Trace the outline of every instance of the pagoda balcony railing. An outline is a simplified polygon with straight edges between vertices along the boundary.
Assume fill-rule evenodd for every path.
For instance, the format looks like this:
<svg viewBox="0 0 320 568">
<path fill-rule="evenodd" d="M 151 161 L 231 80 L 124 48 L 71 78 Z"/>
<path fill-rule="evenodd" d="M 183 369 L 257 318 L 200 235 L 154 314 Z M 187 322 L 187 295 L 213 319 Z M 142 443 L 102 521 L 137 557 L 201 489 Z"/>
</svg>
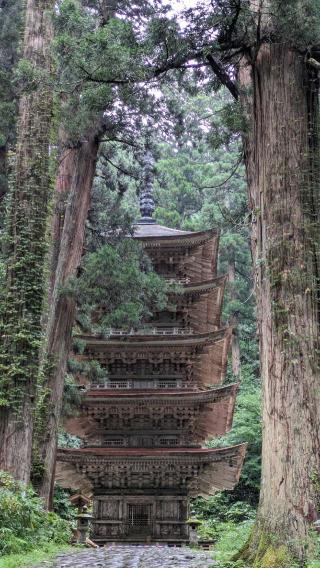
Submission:
<svg viewBox="0 0 320 568">
<path fill-rule="evenodd" d="M 192 327 L 164 327 L 160 328 L 156 327 L 147 327 L 143 328 L 126 330 L 114 328 L 110 328 L 106 330 L 106 335 L 113 336 L 137 336 L 141 335 L 170 336 L 182 336 L 191 335 L 194 333 Z"/>
<path fill-rule="evenodd" d="M 111 379 L 102 380 L 97 383 L 91 383 L 89 389 L 138 389 L 171 389 L 184 388 L 181 380 L 172 379 L 168 378 L 159 379 L 145 379 L 141 380 L 129 379 Z"/>
<path fill-rule="evenodd" d="M 179 278 L 175 278 L 171 276 L 163 275 L 162 276 L 168 284 L 178 284 L 183 285 L 188 284 L 192 281 L 191 280 L 189 277 Z"/>
</svg>

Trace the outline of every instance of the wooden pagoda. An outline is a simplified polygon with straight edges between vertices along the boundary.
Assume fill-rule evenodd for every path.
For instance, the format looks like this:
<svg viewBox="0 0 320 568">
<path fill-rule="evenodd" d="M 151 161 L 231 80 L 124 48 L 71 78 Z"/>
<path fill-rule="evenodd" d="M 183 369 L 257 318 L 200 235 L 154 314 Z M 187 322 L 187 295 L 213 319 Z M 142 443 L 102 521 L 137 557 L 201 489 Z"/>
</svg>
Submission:
<svg viewBox="0 0 320 568">
<path fill-rule="evenodd" d="M 142 218 L 135 228 L 134 238 L 139 239 L 152 261 L 155 270 L 166 279 L 179 283 L 181 290 L 172 294 L 165 310 L 156 313 L 136 331 L 111 330 L 108 339 L 82 335 L 87 344 L 82 358 L 98 360 L 106 371 L 106 380 L 97 384 L 89 384 L 83 380 L 86 391 L 80 414 L 67 422 L 68 431 L 84 439 L 84 447 L 77 449 L 62 449 L 58 451 L 57 481 L 65 486 L 89 491 L 94 493 L 94 516 L 92 538 L 97 542 L 161 542 L 178 544 L 188 541 L 189 498 L 200 495 L 207 496 L 220 489 L 232 489 L 238 481 L 245 453 L 245 445 L 215 449 L 201 447 L 208 440 L 226 433 L 231 427 L 237 388 L 236 384 L 221 386 L 225 375 L 231 330 L 221 327 L 220 320 L 225 278 L 216 276 L 218 244 L 218 233 L 213 230 L 194 232 L 176 230 L 158 225 L 152 218 L 153 204 L 150 186 L 147 179 L 145 190 L 140 199 Z"/>
</svg>

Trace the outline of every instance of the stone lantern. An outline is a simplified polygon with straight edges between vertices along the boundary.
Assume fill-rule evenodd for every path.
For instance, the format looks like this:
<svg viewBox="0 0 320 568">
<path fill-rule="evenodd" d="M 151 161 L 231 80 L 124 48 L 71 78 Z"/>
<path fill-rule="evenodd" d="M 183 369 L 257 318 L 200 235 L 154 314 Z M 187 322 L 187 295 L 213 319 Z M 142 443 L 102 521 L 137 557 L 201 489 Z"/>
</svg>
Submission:
<svg viewBox="0 0 320 568">
<path fill-rule="evenodd" d="M 195 517 L 193 512 L 192 511 L 192 515 L 187 521 L 188 526 L 189 524 L 189 543 L 193 545 L 198 545 L 199 539 L 197 532 L 197 528 L 202 524 L 202 521 L 201 521 Z"/>
<path fill-rule="evenodd" d="M 78 543 L 83 544 L 85 544 L 89 536 L 90 522 L 93 517 L 90 513 L 87 512 L 87 507 L 83 507 L 82 512 L 77 515 L 77 519 Z"/>
</svg>

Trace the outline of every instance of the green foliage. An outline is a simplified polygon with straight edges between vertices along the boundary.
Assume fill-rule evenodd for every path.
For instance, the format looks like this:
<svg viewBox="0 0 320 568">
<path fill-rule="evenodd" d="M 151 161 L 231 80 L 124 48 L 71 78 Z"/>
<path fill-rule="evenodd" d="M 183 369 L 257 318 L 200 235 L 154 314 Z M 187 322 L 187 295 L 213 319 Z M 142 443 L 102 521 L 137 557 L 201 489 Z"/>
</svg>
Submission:
<svg viewBox="0 0 320 568">
<path fill-rule="evenodd" d="M 270 5 L 270 14 L 272 15 L 273 27 L 273 37 L 277 36 L 281 37 L 281 41 L 287 40 L 291 44 L 301 49 L 305 49 L 312 45 L 319 45 L 320 39 L 320 4 L 319 0 L 271 0 Z"/>
<path fill-rule="evenodd" d="M 199 519 L 203 521 L 198 530 L 199 536 L 205 539 L 212 539 L 216 540 L 215 549 L 221 539 L 221 548 L 226 545 L 222 544 L 225 540 L 227 544 L 227 551 L 231 542 L 234 553 L 234 543 L 232 543 L 232 538 L 229 542 L 228 536 L 229 530 L 232 534 L 236 527 L 243 527 L 243 533 L 248 534 L 247 528 L 251 525 L 256 513 L 255 509 L 247 503 L 243 501 L 232 502 L 232 493 L 220 492 L 206 499 L 202 498 L 194 499 L 192 504 L 193 510 Z"/>
<path fill-rule="evenodd" d="M 222 447 L 228 445 L 238 444 L 243 442 L 248 443 L 246 459 L 243 468 L 240 481 L 238 485 L 230 495 L 231 500 L 246 499 L 253 504 L 256 504 L 258 500 L 260 484 L 261 458 L 261 446 L 262 440 L 260 390 L 258 386 L 253 381 L 247 385 L 243 384 L 243 388 L 238 394 L 232 430 L 223 437 L 211 441 L 210 447 Z M 245 376 L 245 369 L 243 368 L 243 376 Z"/>
<path fill-rule="evenodd" d="M 75 548 L 68 545 L 64 545 L 52 543 L 46 543 L 45 545 L 41 545 L 30 552 L 25 551 L 20 554 L 11 554 L 0 557 L 0 568 L 29 568 L 32 566 L 39 565 L 40 562 L 44 562 L 48 563 L 48 561 L 58 555 L 58 554 L 75 551 Z"/>
<path fill-rule="evenodd" d="M 62 519 L 54 513 L 45 511 L 41 500 L 30 486 L 27 487 L 13 480 L 8 473 L 0 472 L 0 553 L 5 554 L 15 554 L 23 551 L 27 551 L 49 542 L 62 544 L 68 542 L 71 537 L 71 531 L 69 523 Z"/>
<path fill-rule="evenodd" d="M 0 147 L 5 146 L 10 147 L 14 143 L 15 137 L 15 127 L 17 108 L 17 99 L 14 87 L 13 76 L 18 57 L 18 46 L 20 38 L 23 12 L 22 3 L 18 0 L 9 0 L 0 4 Z M 0 182 L 0 196 L 2 193 L 2 186 Z"/>
<path fill-rule="evenodd" d="M 310 548 L 309 561 L 307 565 L 307 568 L 320 568 L 320 534 L 318 533 L 313 532 L 310 536 L 312 544 Z"/>
<path fill-rule="evenodd" d="M 65 97 L 61 110 L 61 120 L 73 143 L 83 139 L 84 134 L 96 127 L 104 113 L 103 127 L 112 140 L 118 136 L 123 139 L 125 133 L 131 132 L 141 125 L 141 115 L 152 100 L 152 96 L 148 93 L 146 82 L 152 75 L 151 61 L 160 59 L 165 52 L 163 38 L 156 37 L 153 33 L 147 16 L 154 15 L 154 22 L 166 8 L 158 2 L 157 13 L 149 2 L 140 2 L 138 7 L 131 9 L 130 3 L 119 3 L 101 8 L 101 4 L 94 0 L 89 5 L 72 0 L 64 0 L 59 5 L 55 19 L 56 37 L 54 43 L 54 52 L 59 75 L 59 88 Z M 155 42 L 159 43 L 155 50 Z"/>
<path fill-rule="evenodd" d="M 13 410 L 12 415 L 20 415 L 23 405 L 32 406 L 29 402 L 35 399 L 40 346 L 42 341 L 42 333 L 41 320 L 45 287 L 44 265 L 47 248 L 46 234 L 51 192 L 51 166 L 49 154 L 52 108 L 52 91 L 45 82 L 38 81 L 36 90 L 32 95 L 27 95 L 20 107 L 20 118 L 15 160 L 7 202 L 4 245 L 6 256 L 5 260 L 6 272 L 5 284 L 0 291 L 0 325 L 2 340 L 0 348 L 0 376 L 1 404 Z M 49 20 L 45 19 L 45 23 L 39 30 L 43 35 L 43 42 L 39 41 L 39 52 L 31 49 L 29 43 L 32 33 L 25 37 L 25 51 L 30 61 L 22 67 L 35 67 L 38 73 L 48 74 L 52 68 L 48 46 L 51 34 Z M 39 18 L 44 9 L 50 9 L 50 1 L 39 5 Z M 23 9 L 23 16 L 27 13 Z M 47 49 L 43 48 L 47 42 Z"/>
<path fill-rule="evenodd" d="M 55 485 L 54 491 L 53 502 L 53 507 L 54 511 L 57 515 L 63 519 L 70 521 L 74 521 L 77 513 L 77 509 L 71 504 L 70 499 L 70 492 L 64 489 L 58 485 Z"/>
<path fill-rule="evenodd" d="M 82 445 L 82 440 L 78 436 L 72 435 L 65 431 L 61 430 L 58 434 L 58 444 L 59 448 L 80 448 Z"/>
<path fill-rule="evenodd" d="M 199 528 L 198 533 L 205 538 L 215 540 L 214 551 L 214 558 L 218 561 L 221 568 L 245 568 L 246 564 L 239 560 L 237 561 L 232 560 L 235 554 L 242 548 L 249 538 L 253 523 L 253 519 L 241 522 L 230 522 L 221 523 L 211 528 L 206 524 Z"/>
<path fill-rule="evenodd" d="M 64 417 L 68 417 L 74 415 L 74 409 L 80 406 L 82 398 L 77 384 L 75 381 L 73 376 L 69 374 L 66 374 L 65 379 L 64 385 L 63 400 L 63 404 L 62 413 Z"/>
<path fill-rule="evenodd" d="M 167 299 L 166 295 L 167 287 L 163 279 L 152 271 L 150 263 L 144 255 L 140 244 L 131 239 L 124 239 L 114 246 L 104 245 L 95 252 L 87 254 L 83 261 L 82 270 L 79 278 L 71 282 L 66 292 L 75 294 L 78 306 L 77 321 L 81 328 L 103 334 L 108 334 L 108 328 L 113 326 L 126 328 L 137 325 L 144 318 L 150 316 L 155 308 L 164 308 Z"/>
<path fill-rule="evenodd" d="M 240 522 L 252 519 L 255 517 L 255 509 L 247 503 L 239 501 L 230 504 L 229 495 L 227 492 L 219 492 L 212 496 L 206 499 L 202 498 L 195 499 L 193 502 L 193 509 L 199 518 L 209 522 L 213 526 L 220 523 L 227 522 Z"/>
</svg>

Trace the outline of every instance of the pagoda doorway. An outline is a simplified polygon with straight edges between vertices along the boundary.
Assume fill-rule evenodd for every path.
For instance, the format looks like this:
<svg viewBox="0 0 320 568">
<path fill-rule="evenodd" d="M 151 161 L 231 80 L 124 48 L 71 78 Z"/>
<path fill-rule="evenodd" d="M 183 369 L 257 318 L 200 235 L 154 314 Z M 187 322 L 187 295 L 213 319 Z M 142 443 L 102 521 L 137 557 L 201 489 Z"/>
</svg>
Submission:
<svg viewBox="0 0 320 568">
<path fill-rule="evenodd" d="M 129 503 L 127 506 L 128 531 L 129 535 L 142 535 L 151 536 L 152 532 L 152 524 L 151 520 L 152 516 L 152 504 L 140 503 Z"/>
</svg>

